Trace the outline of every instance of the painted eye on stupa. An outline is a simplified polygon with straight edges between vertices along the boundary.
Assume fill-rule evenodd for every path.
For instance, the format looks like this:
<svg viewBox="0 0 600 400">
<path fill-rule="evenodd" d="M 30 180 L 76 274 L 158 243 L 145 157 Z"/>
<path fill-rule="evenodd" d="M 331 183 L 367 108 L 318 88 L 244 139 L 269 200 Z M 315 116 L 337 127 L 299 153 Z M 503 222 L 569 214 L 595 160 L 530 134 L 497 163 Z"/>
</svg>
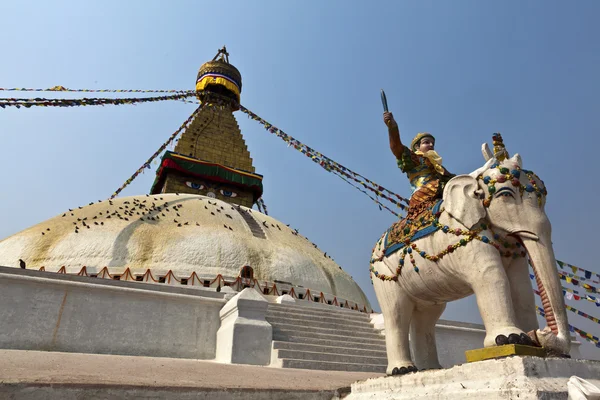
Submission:
<svg viewBox="0 0 600 400">
<path fill-rule="evenodd" d="M 194 182 L 186 181 L 186 185 L 191 188 L 194 189 L 198 190 L 202 190 L 204 189 L 204 185 L 200 184 Z"/>
<path fill-rule="evenodd" d="M 232 197 L 232 198 L 237 196 L 237 193 L 231 191 L 225 190 L 220 190 L 220 192 L 223 196 L 228 197 Z"/>
</svg>

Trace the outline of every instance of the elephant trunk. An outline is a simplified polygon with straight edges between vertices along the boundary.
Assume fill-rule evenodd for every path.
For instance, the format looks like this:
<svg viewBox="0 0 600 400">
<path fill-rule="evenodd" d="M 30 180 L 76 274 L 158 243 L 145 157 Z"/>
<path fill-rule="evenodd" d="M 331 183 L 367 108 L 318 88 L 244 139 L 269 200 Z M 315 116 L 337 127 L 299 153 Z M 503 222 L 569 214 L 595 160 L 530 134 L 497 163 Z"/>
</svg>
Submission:
<svg viewBox="0 0 600 400">
<path fill-rule="evenodd" d="M 540 294 L 547 324 L 547 328 L 535 332 L 537 339 L 543 347 L 558 355 L 568 355 L 570 350 L 570 336 L 563 294 L 556 268 L 556 262 L 549 235 L 544 235 L 544 237 L 537 239 L 520 236 L 522 242 L 528 253 Z"/>
</svg>

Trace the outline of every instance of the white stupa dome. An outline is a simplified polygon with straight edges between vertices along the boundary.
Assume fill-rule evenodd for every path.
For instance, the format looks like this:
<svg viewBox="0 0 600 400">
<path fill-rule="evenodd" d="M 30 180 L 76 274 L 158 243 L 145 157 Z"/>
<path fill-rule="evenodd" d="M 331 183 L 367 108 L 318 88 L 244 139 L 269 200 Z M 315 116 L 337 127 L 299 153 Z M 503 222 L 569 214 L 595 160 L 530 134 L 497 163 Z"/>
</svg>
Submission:
<svg viewBox="0 0 600 400">
<path fill-rule="evenodd" d="M 188 194 L 161 194 L 126 197 L 99 202 L 64 213 L 0 241 L 0 265 L 17 267 L 19 258 L 27 262 L 27 268 L 39 269 L 43 266 L 46 271 L 57 271 L 64 266 L 67 273 L 77 273 L 84 267 L 98 271 L 106 266 L 113 273 L 129 269 L 134 274 L 142 274 L 148 270 L 162 272 L 171 271 L 176 276 L 187 278 L 195 272 L 198 276 L 218 276 L 238 277 L 244 264 L 251 266 L 258 281 L 286 282 L 295 287 L 309 288 L 312 293 L 323 292 L 371 308 L 364 293 L 348 274 L 314 244 L 283 223 L 260 212 L 205 196 Z"/>
</svg>

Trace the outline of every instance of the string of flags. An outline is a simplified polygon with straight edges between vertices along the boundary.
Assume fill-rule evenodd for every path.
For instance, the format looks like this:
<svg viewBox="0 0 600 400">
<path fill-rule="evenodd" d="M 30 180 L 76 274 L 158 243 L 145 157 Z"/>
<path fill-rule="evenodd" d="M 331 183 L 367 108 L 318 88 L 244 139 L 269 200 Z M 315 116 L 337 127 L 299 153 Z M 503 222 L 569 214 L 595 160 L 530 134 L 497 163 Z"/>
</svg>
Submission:
<svg viewBox="0 0 600 400">
<path fill-rule="evenodd" d="M 590 271 L 573 265 L 567 263 L 559 260 L 556 261 L 561 269 L 569 268 L 571 269 L 573 274 L 577 274 L 577 271 L 582 271 L 584 274 L 584 278 L 580 277 L 578 277 L 578 279 L 583 280 L 592 280 L 592 282 L 600 284 L 600 274 L 595 272 Z M 594 277 L 595 279 L 592 278 Z"/>
<path fill-rule="evenodd" d="M 304 144 L 268 122 L 246 108 L 240 105 L 240 110 L 245 113 L 252 119 L 260 123 L 266 130 L 280 138 L 288 144 L 288 147 L 292 147 L 308 157 L 313 161 L 329 172 L 336 172 L 339 177 L 343 176 L 358 183 L 366 189 L 370 190 L 379 198 L 387 200 L 403 210 L 408 207 L 400 202 L 408 204 L 409 200 L 404 198 L 380 185 L 345 167 L 319 152 Z"/>
<path fill-rule="evenodd" d="M 65 107 L 107 105 L 114 105 L 131 104 L 172 100 L 179 100 L 194 96 L 196 93 L 179 93 L 171 95 L 150 97 L 138 98 L 93 98 L 71 99 L 58 99 L 36 98 L 0 98 L 0 108 L 13 107 L 19 108 L 23 107 L 28 108 L 36 106 L 45 107 Z"/>
<path fill-rule="evenodd" d="M 576 309 L 573 307 L 569 305 L 566 305 L 566 309 L 578 315 L 588 319 L 596 323 L 600 324 L 600 319 L 599 319 L 581 311 Z"/>
<path fill-rule="evenodd" d="M 586 294 L 582 294 L 574 289 L 568 288 L 563 287 L 563 294 L 567 299 L 568 300 L 575 300 L 577 301 L 582 300 L 586 300 L 595 303 L 596 307 L 600 307 L 600 298 L 590 295 Z"/>
<path fill-rule="evenodd" d="M 582 294 L 575 290 L 570 288 L 562 287 L 563 295 L 568 300 L 575 300 L 577 301 L 582 300 L 586 300 L 593 303 L 598 307 L 600 307 L 600 298 L 598 297 L 587 294 Z M 531 280 L 535 280 L 534 274 L 529 274 Z M 561 274 L 560 277 L 564 277 Z M 571 283 L 573 282 L 568 282 Z"/>
<path fill-rule="evenodd" d="M 363 193 L 376 203 L 378 204 L 380 211 L 383 207 L 384 208 L 388 211 L 393 214 L 400 219 L 400 215 L 383 204 L 374 198 L 365 191 L 354 184 L 342 176 L 338 175 L 340 178 L 350 185 L 354 187 L 358 190 Z M 336 174 L 336 172 L 333 173 Z"/>
<path fill-rule="evenodd" d="M 0 107 L 28 108 L 36 106 L 47 107 L 67 107 L 97 105 L 117 105 L 169 100 L 177 100 L 189 103 L 196 103 L 186 99 L 197 96 L 196 91 L 190 90 L 185 91 L 179 90 L 150 90 L 128 89 L 70 89 L 59 85 L 47 89 L 37 88 L 0 88 L 0 91 L 49 92 L 87 92 L 136 93 L 175 93 L 171 95 L 141 98 L 121 98 L 117 99 L 101 98 L 61 99 L 33 98 L 0 98 Z M 378 205 L 380 210 L 385 209 L 397 217 L 401 216 L 378 200 L 383 198 L 404 210 L 408 207 L 400 202 L 408 204 L 408 200 L 340 164 L 318 152 L 282 131 L 241 105 L 241 110 L 260 123 L 270 132 L 275 134 L 291 146 L 298 150 L 325 169 L 333 173 L 366 195 Z M 111 197 L 112 199 L 146 168 L 151 168 L 147 162 L 135 172 Z M 353 180 L 366 189 L 374 193 L 376 198 L 370 195 L 364 190 L 348 181 L 348 179 Z M 262 207 L 266 210 L 265 203 L 261 202 Z M 155 158 L 151 157 L 150 162 Z"/>
<path fill-rule="evenodd" d="M 263 212 L 266 215 L 268 215 L 268 213 L 266 205 L 263 200 L 261 196 L 257 201 L 257 206 L 259 209 L 259 211 Z M 262 211 L 261 210 L 262 207 Z"/>
<path fill-rule="evenodd" d="M 349 174 L 345 171 L 334 166 L 332 169 L 340 178 L 344 179 L 343 177 L 349 178 L 358 182 L 364 187 L 372 191 L 379 197 L 379 193 L 374 189 L 366 185 L 362 182 L 355 179 Z M 357 189 L 365 194 L 369 197 L 379 205 L 381 210 L 382 206 L 393 214 L 399 217 L 399 214 L 391 210 L 378 201 L 374 199 L 364 191 L 357 187 L 357 186 L 353 184 L 351 185 L 357 188 Z M 382 195 L 383 198 L 391 202 L 403 210 L 405 210 L 408 208 L 406 206 L 397 202 L 391 198 Z"/>
<path fill-rule="evenodd" d="M 240 110 L 248 115 L 252 119 L 263 125 L 265 129 L 279 137 L 293 147 L 302 152 L 317 163 L 322 163 L 324 168 L 336 168 L 340 173 L 347 174 L 349 178 L 354 179 L 357 177 L 365 181 L 357 180 L 357 182 L 363 185 L 372 185 L 368 189 L 372 190 L 379 196 L 387 199 L 392 202 L 396 202 L 393 198 L 389 198 L 380 192 L 386 192 L 400 200 L 408 204 L 409 200 L 404 198 L 361 175 L 347 168 L 319 152 L 304 144 L 271 124 L 246 108 L 240 105 Z"/>
<path fill-rule="evenodd" d="M 573 326 L 569 324 L 569 330 L 572 332 L 578 333 L 581 337 L 593 343 L 596 347 L 600 348 L 600 338 L 597 337 L 580 329 Z M 543 317 L 545 317 L 545 315 L 544 311 L 541 307 L 537 306 L 536 305 L 536 310 L 539 315 Z"/>
<path fill-rule="evenodd" d="M 579 277 L 565 275 L 565 273 L 559 271 L 559 278 L 573 285 L 583 287 L 587 292 L 594 293 L 598 293 L 598 288 L 595 287 L 588 284 L 584 282 L 580 282 Z"/>
<path fill-rule="evenodd" d="M 39 88 L 0 88 L 0 91 L 14 91 L 37 92 L 59 91 L 62 92 L 81 92 L 122 93 L 187 93 L 194 94 L 197 92 L 194 90 L 159 90 L 121 89 L 69 89 L 60 85 L 58 85 L 53 87 L 45 89 Z"/>
<path fill-rule="evenodd" d="M 150 169 L 150 165 L 155 158 L 163 151 L 164 151 L 171 142 L 183 131 L 184 131 L 191 122 L 199 112 L 203 106 L 199 106 L 188 118 L 168 139 L 165 143 L 163 143 L 155 153 L 137 170 L 135 172 L 130 178 L 126 180 L 124 184 L 119 188 L 111 195 L 110 199 L 114 198 L 126 187 L 141 173 L 147 168 Z"/>
<path fill-rule="evenodd" d="M 565 305 L 566 309 L 578 315 L 588 319 L 599 324 L 600 324 L 600 319 L 599 319 L 581 311 L 576 309 L 573 307 L 569 305 Z M 535 289 L 534 288 L 534 293 L 539 296 L 541 297 L 539 290 Z"/>
</svg>

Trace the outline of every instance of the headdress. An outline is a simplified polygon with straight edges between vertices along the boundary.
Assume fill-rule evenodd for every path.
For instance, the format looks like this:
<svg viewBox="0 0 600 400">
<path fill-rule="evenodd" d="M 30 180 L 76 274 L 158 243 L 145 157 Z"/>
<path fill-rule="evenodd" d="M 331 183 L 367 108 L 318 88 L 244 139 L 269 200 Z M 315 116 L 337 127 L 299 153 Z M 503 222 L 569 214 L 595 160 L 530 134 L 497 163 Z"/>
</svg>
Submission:
<svg viewBox="0 0 600 400">
<path fill-rule="evenodd" d="M 435 150 L 430 150 L 424 153 L 419 150 L 415 148 L 422 138 L 429 137 L 435 141 L 435 137 L 429 133 L 425 132 L 422 132 L 417 134 L 411 143 L 411 147 L 415 154 L 424 157 L 428 160 L 438 173 L 443 175 L 445 172 L 442 166 L 442 159 Z"/>
<path fill-rule="evenodd" d="M 415 151 L 415 146 L 419 143 L 422 138 L 427 137 L 431 137 L 435 142 L 435 137 L 429 133 L 425 132 L 419 132 L 412 141 L 411 144 L 411 150 Z"/>
<path fill-rule="evenodd" d="M 494 155 L 496 159 L 500 162 L 504 161 L 505 159 L 509 158 L 508 152 L 506 151 L 501 134 L 499 133 L 495 133 L 492 137 L 494 149 Z"/>
</svg>

